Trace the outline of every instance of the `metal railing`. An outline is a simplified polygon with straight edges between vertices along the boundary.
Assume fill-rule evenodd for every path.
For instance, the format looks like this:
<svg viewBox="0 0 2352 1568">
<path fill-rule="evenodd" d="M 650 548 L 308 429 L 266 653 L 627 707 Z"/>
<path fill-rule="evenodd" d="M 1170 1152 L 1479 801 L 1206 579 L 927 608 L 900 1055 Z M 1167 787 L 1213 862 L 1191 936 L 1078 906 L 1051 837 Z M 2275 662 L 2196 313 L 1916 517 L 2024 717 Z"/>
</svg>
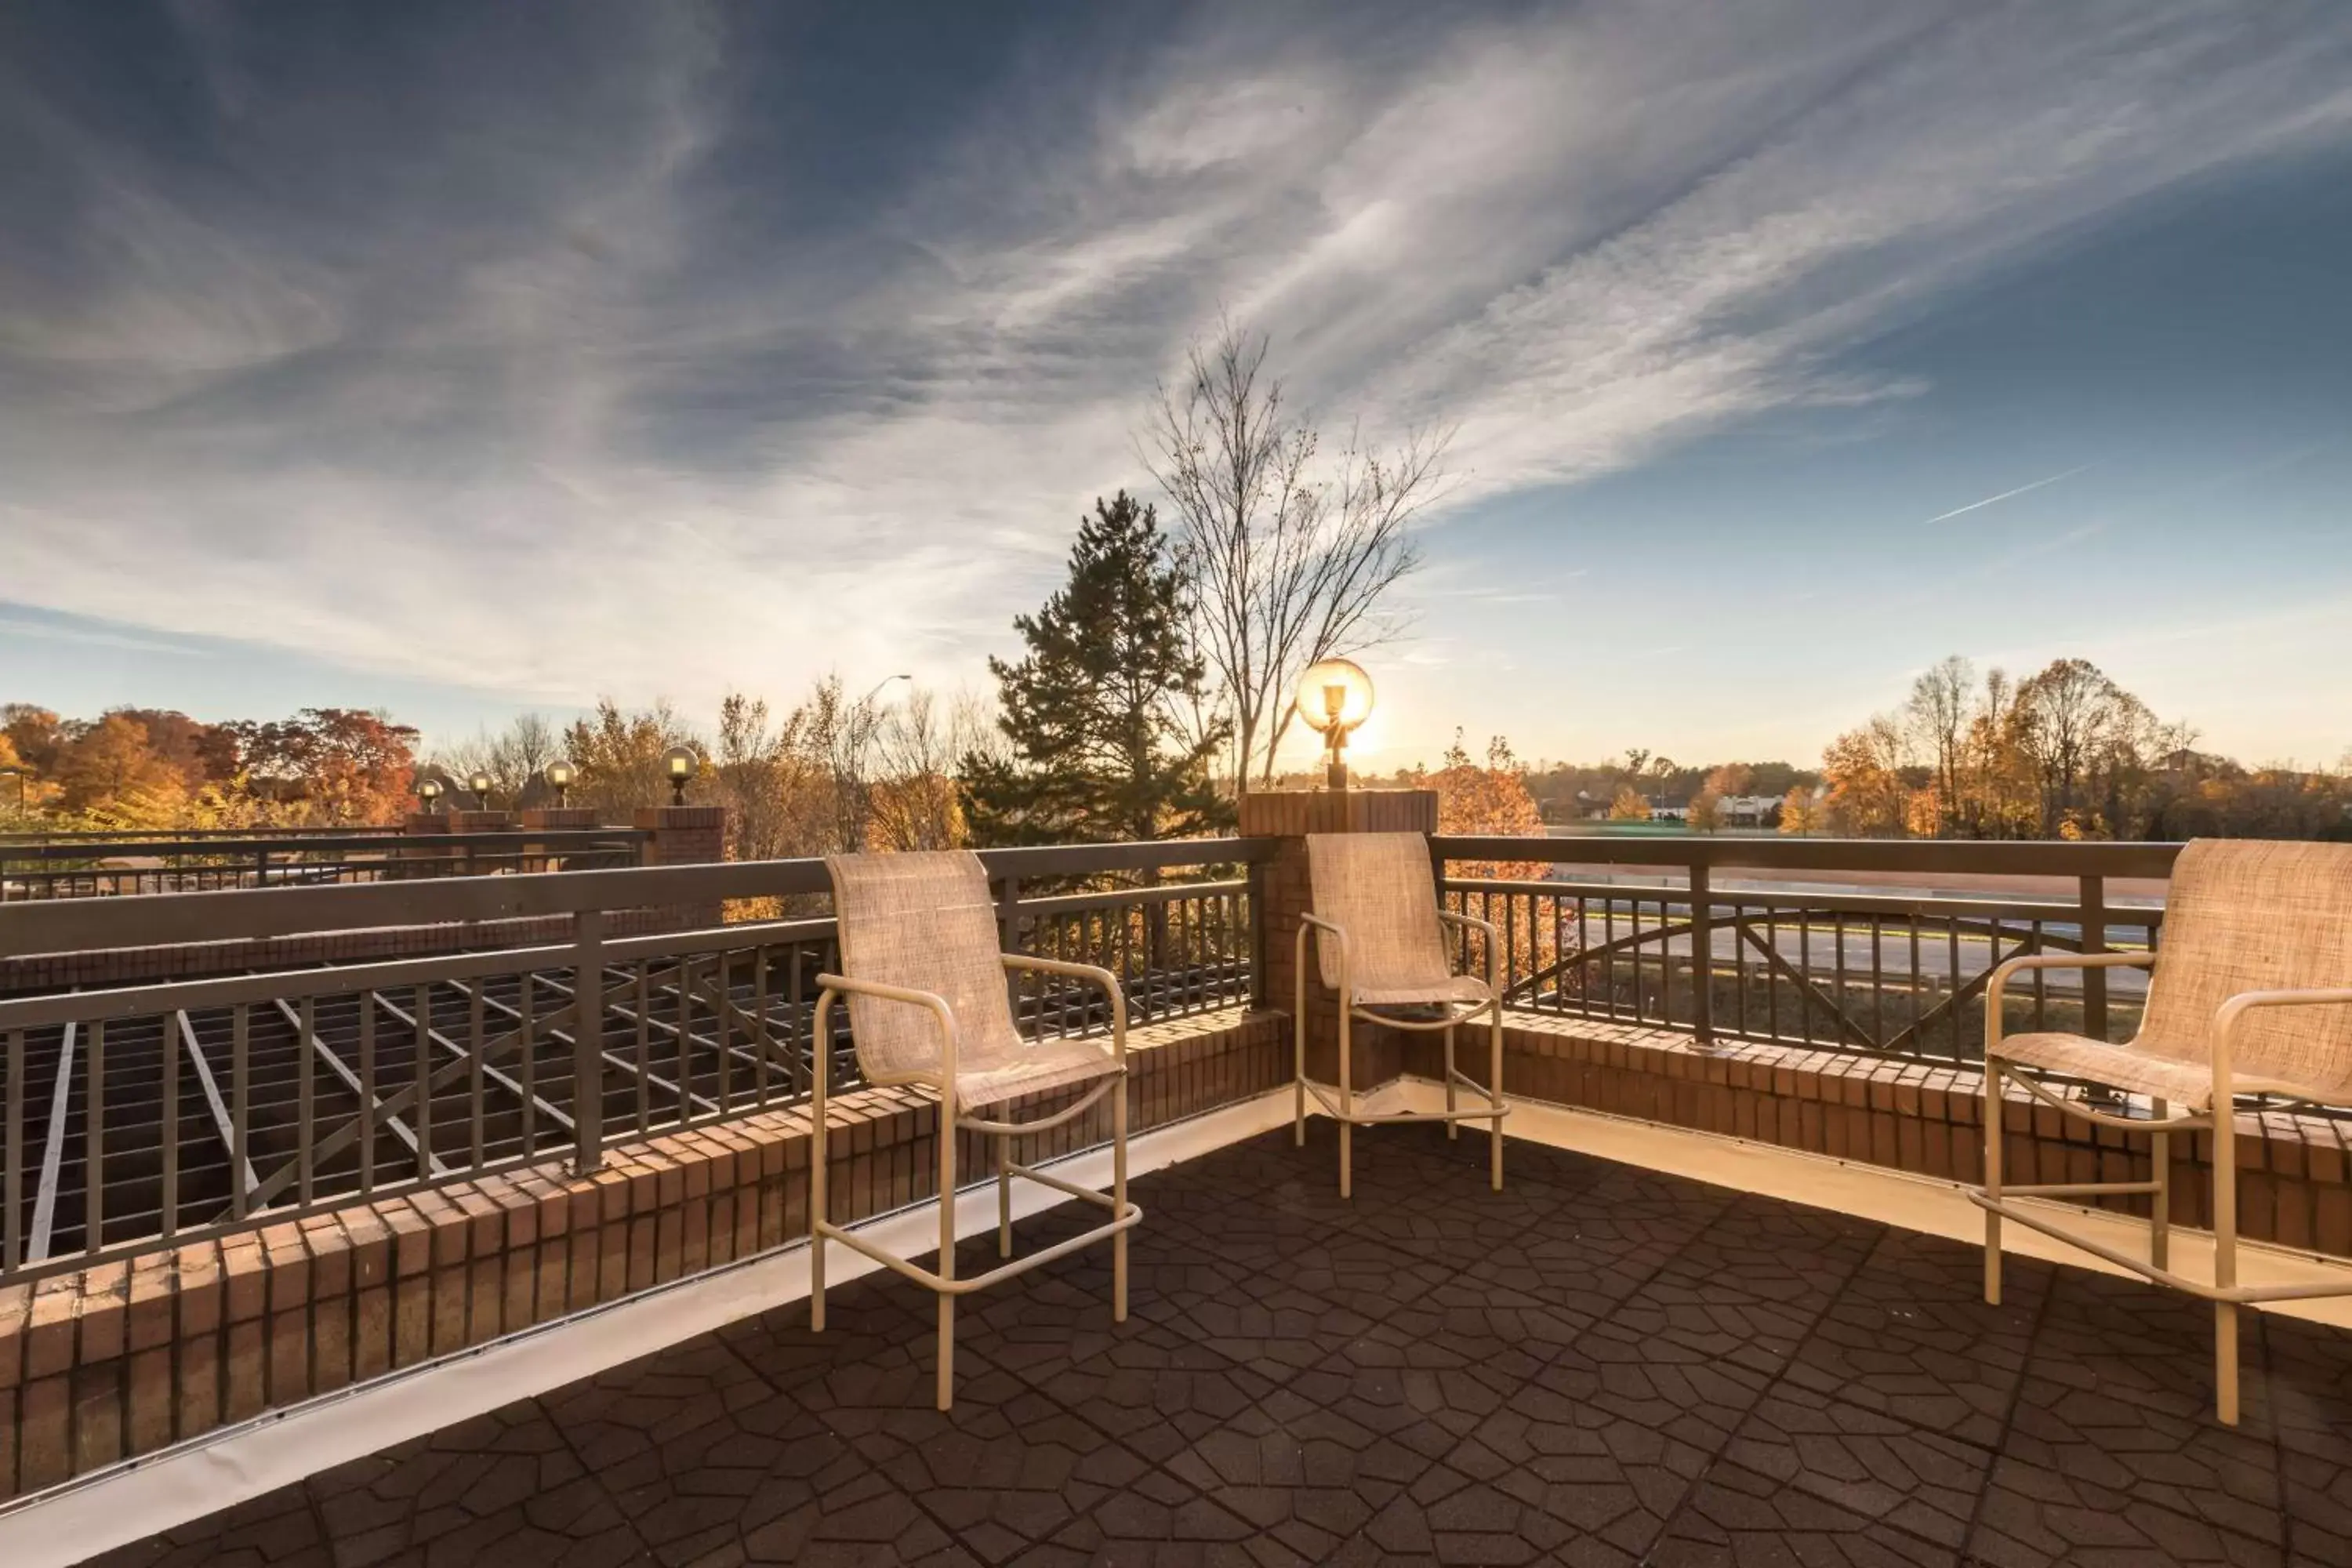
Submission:
<svg viewBox="0 0 2352 1568">
<path fill-rule="evenodd" d="M 1985 984 L 1997 963 L 2022 953 L 2152 948 L 2160 941 L 2163 908 L 2150 898 L 2116 901 L 2108 891 L 2116 880 L 2167 879 L 2178 844 L 2013 843 L 1715 838 L 1441 837 L 1433 842 L 1446 905 L 1496 924 L 1509 1005 L 1598 1019 L 1687 1028 L 1699 1037 L 1804 1044 L 1941 1060 L 1971 1061 L 1981 1054 Z M 2107 1039 L 2136 1026 L 2147 977 L 2137 970 L 2036 973 L 2009 1002 L 2011 1028 L 2058 1028 Z M 1444 878 L 1444 866 L 1468 861 L 1548 865 L 1540 879 Z M 1895 881 L 1885 889 L 1837 882 L 1840 873 Z M 2037 879 L 2038 888 L 2013 894 L 1997 889 L 2000 879 Z"/>
<path fill-rule="evenodd" d="M 553 1158 L 593 1169 L 612 1142 L 787 1106 L 806 1093 L 815 1050 L 828 1049 L 835 1084 L 857 1081 L 845 1008 L 826 1040 L 813 1037 L 815 977 L 836 963 L 830 919 L 782 920 L 630 934 L 649 914 L 677 925 L 736 900 L 813 899 L 830 888 L 821 861 L 798 860 L 73 900 L 0 908 L 0 954 L 148 947 L 382 927 L 475 923 L 492 942 L 499 921 L 568 920 L 570 940 L 540 945 L 0 1001 L 0 1279 L 42 1277 L 370 1196 L 436 1186 Z M 1252 868 L 1269 850 L 1265 841 L 1228 839 L 993 851 L 986 855 L 1006 947 L 1100 964 L 1118 976 L 1135 1023 L 1202 1011 L 1245 999 L 1257 972 Z M 1103 1021 L 1105 1001 L 1086 988 L 1029 977 L 1013 996 L 1022 1027 L 1038 1037 L 1081 1032 Z"/>
<path fill-rule="evenodd" d="M 419 835 L 372 830 L 344 834 L 108 836 L 0 843 L 0 902 L 313 886 L 445 877 L 619 868 L 636 864 L 649 834 L 635 827 Z"/>
</svg>

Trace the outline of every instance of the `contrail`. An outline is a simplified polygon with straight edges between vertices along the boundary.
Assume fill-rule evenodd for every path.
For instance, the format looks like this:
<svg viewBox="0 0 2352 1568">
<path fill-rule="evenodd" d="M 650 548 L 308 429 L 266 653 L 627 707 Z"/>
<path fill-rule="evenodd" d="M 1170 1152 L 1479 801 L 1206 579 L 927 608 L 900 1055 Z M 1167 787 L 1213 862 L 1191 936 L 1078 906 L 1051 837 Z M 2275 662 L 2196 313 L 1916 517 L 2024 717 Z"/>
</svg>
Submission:
<svg viewBox="0 0 2352 1568">
<path fill-rule="evenodd" d="M 2086 464 L 1968 504 L 1927 520 L 1927 524 L 1940 522 L 2054 484 L 2084 471 L 2096 465 Z"/>
</svg>

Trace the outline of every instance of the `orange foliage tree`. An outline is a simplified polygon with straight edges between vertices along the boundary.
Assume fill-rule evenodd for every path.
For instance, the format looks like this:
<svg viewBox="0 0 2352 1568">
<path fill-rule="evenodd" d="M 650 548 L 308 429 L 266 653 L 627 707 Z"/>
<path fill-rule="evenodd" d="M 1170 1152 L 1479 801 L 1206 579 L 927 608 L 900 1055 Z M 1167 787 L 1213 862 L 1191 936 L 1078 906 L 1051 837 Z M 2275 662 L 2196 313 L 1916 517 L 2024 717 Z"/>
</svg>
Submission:
<svg viewBox="0 0 2352 1568">
<path fill-rule="evenodd" d="M 1458 731 L 1442 769 L 1422 780 L 1438 795 L 1438 830 L 1441 835 L 1546 837 L 1540 812 L 1526 783 L 1526 770 L 1503 737 L 1491 738 L 1483 763 L 1471 757 Z M 1454 894 L 1453 906 L 1507 929 L 1506 980 L 1541 973 L 1576 944 L 1556 900 L 1511 894 Z M 1452 863 L 1452 876 L 1464 880 L 1542 881 L 1552 868 L 1548 861 L 1475 860 Z M 1469 937 L 1465 957 L 1473 973 L 1483 973 L 1483 942 Z"/>
</svg>

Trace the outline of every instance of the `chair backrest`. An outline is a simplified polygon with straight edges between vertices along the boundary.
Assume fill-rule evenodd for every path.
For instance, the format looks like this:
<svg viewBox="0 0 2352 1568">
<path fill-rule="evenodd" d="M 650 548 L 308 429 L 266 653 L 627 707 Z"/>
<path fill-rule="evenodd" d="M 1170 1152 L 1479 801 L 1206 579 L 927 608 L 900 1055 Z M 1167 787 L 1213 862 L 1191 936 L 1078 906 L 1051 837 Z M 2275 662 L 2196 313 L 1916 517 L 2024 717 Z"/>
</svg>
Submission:
<svg viewBox="0 0 2352 1568">
<path fill-rule="evenodd" d="M 2197 1061 L 2209 1058 L 2214 1014 L 2231 996 L 2251 991 L 2352 986 L 2352 844 L 2197 839 L 2185 847 L 2175 862 L 2139 1045 L 2152 1052 Z M 2352 1005 L 2257 1009 L 2239 1031 L 2232 1072 L 2324 1089 L 2352 1085 Z"/>
<path fill-rule="evenodd" d="M 843 973 L 851 978 L 930 992 L 944 998 L 958 1023 L 959 1068 L 983 1067 L 1020 1046 L 1011 1012 L 997 920 L 985 870 L 969 851 L 829 856 Z M 935 1070 L 940 1063 L 937 1021 L 927 1008 L 850 994 L 848 999 L 854 1039 L 861 1066 L 869 1076 Z"/>
<path fill-rule="evenodd" d="M 1391 988 L 1425 985 L 1442 987 L 1451 975 L 1437 913 L 1433 862 L 1427 838 L 1417 832 L 1308 835 L 1307 840 L 1314 914 L 1342 928 L 1348 935 L 1354 983 Z M 1339 979 L 1339 946 L 1328 932 L 1316 933 L 1323 984 L 1336 989 Z"/>
</svg>

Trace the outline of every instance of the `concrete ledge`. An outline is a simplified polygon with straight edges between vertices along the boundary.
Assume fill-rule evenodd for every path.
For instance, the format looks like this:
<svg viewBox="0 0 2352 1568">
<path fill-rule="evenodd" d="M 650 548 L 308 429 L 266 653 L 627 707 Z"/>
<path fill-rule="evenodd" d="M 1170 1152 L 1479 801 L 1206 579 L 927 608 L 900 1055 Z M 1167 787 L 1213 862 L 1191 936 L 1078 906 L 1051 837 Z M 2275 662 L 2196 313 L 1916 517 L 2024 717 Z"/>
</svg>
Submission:
<svg viewBox="0 0 2352 1568">
<path fill-rule="evenodd" d="M 362 1203 L 148 1257 L 0 1290 L 0 1500 L 35 1491 L 181 1441 L 772 1249 L 806 1236 L 810 1125 L 805 1105 L 661 1135 L 615 1149 L 594 1175 L 575 1179 L 558 1161 L 430 1191 Z M 1279 1017 L 1230 1009 L 1141 1027 L 1132 1033 L 1131 1128 L 1139 1132 L 1265 1093 L 1291 1079 L 1287 1034 Z M 864 1089 L 835 1097 L 829 1109 L 832 1217 L 845 1225 L 935 1196 L 937 1100 L 911 1089 Z M 1108 1101 L 1033 1142 L 1037 1159 L 1067 1155 L 1108 1139 Z M 1013 1115 L 1033 1118 L 1067 1094 L 1014 1103 Z M 986 1170 L 977 1139 L 958 1153 L 967 1170 Z"/>
</svg>

